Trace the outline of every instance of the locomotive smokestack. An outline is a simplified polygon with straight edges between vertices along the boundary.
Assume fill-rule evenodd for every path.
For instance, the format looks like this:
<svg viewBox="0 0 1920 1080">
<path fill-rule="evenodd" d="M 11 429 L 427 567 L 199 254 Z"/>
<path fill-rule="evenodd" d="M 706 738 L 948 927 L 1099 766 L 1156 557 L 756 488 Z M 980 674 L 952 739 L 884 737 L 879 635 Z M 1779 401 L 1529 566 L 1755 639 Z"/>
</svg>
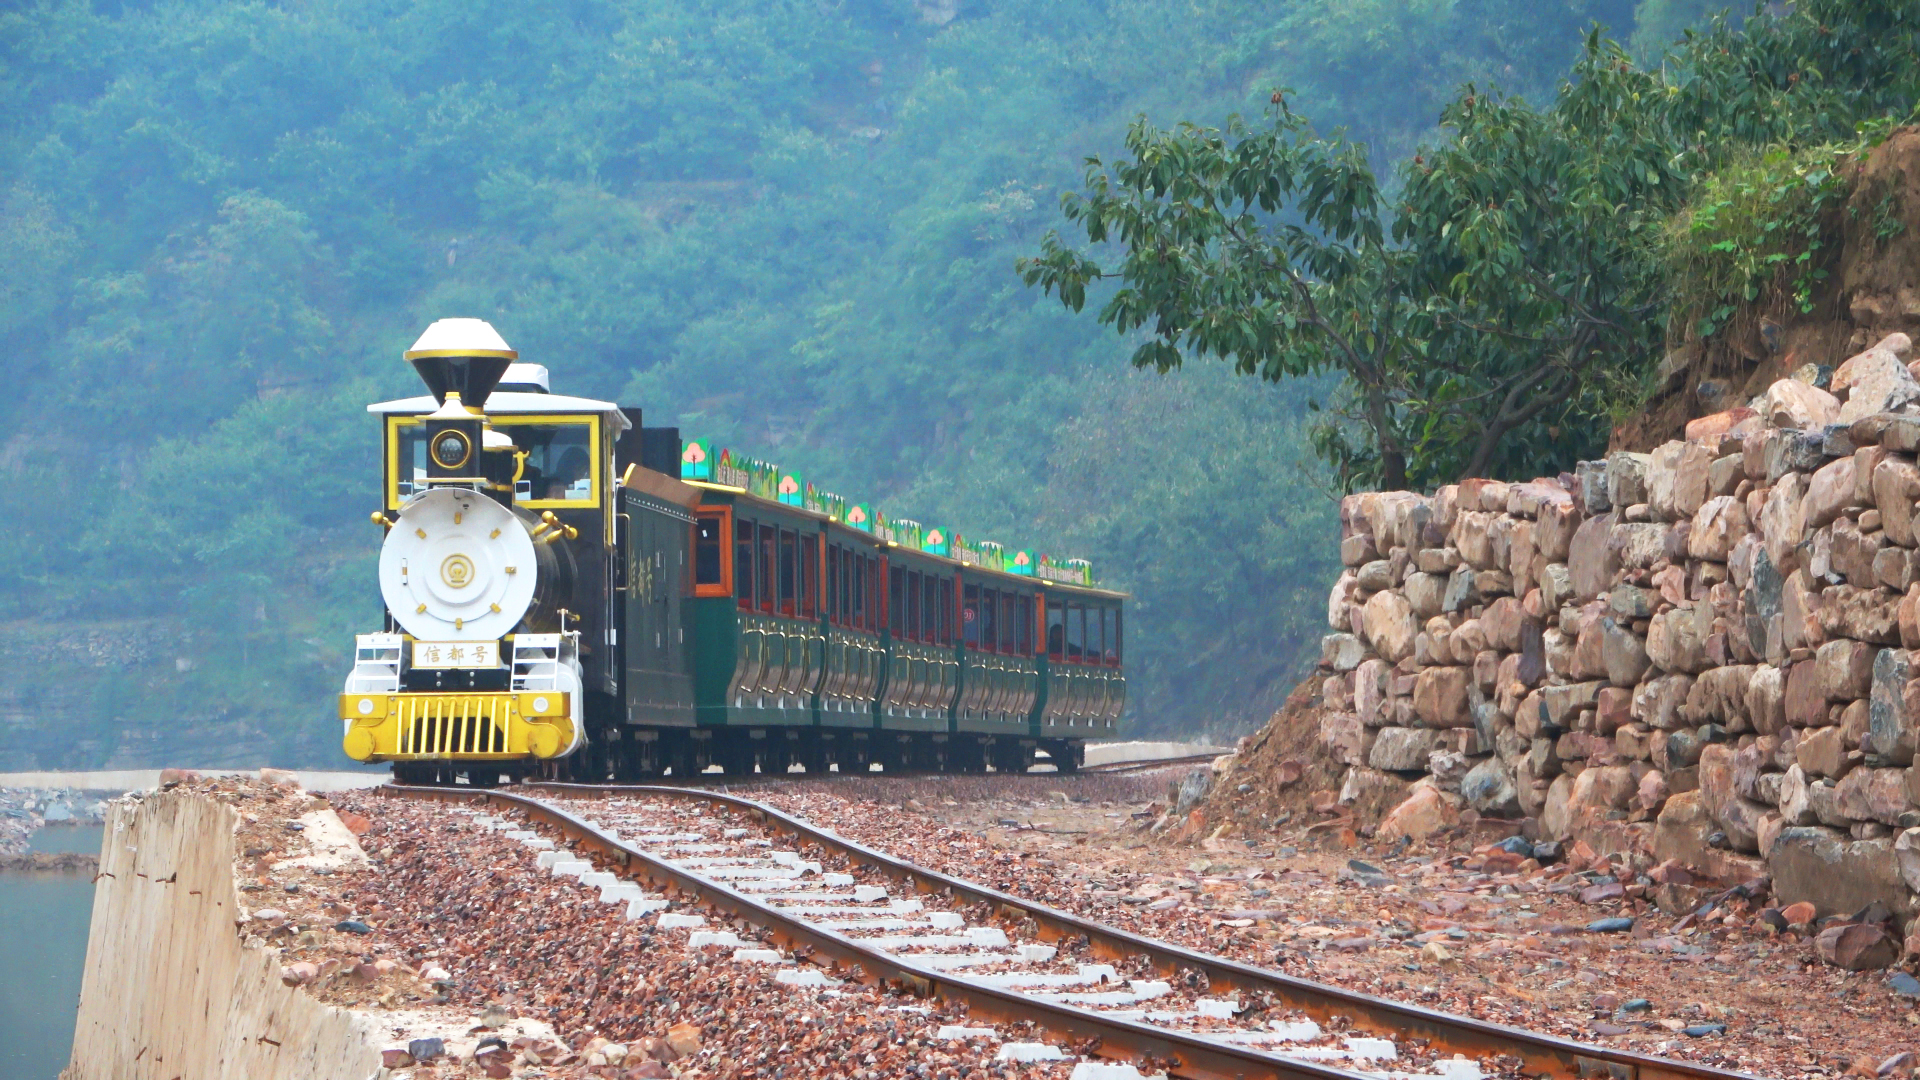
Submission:
<svg viewBox="0 0 1920 1080">
<path fill-rule="evenodd" d="M 445 406 L 451 393 L 460 404 L 476 411 L 481 409 L 507 368 L 518 356 L 487 321 L 471 318 L 451 318 L 434 321 L 404 355 L 440 403 Z"/>
</svg>

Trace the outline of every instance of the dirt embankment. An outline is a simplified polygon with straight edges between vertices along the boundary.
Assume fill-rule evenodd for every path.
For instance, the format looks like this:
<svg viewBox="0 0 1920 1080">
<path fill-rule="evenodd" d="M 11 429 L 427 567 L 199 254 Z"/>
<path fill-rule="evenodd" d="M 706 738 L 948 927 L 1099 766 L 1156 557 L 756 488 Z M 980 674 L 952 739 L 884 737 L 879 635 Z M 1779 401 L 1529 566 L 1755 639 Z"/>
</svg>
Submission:
<svg viewBox="0 0 1920 1080">
<path fill-rule="evenodd" d="M 1920 341 L 1920 130 L 1897 131 L 1859 163 L 1847 204 L 1826 223 L 1830 234 L 1838 238 L 1822 255 L 1827 278 L 1805 313 L 1784 290 L 1774 289 L 1734 315 L 1724 329 L 1704 341 L 1691 336 L 1674 343 L 1661 368 L 1665 379 L 1644 412 L 1614 429 L 1609 449 L 1644 452 L 1681 435 L 1688 420 L 1748 404 L 1779 379 L 1809 363 L 1828 366 L 1898 331 Z"/>
</svg>

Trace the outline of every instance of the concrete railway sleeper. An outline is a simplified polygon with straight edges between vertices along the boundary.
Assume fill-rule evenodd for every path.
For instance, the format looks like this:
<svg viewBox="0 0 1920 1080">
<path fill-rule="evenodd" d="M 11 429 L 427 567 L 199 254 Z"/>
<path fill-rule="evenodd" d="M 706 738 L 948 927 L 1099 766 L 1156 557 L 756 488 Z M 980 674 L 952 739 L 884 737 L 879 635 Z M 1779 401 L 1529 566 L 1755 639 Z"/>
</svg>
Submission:
<svg viewBox="0 0 1920 1080">
<path fill-rule="evenodd" d="M 974 1017 L 1003 1022 L 1026 1021 L 1081 1052 L 1132 1063 L 1145 1075 L 1160 1070 L 1182 1077 L 1379 1077 L 1456 1080 L 1503 1076 L 1671 1080 L 1739 1077 L 1744 1074 L 1583 1044 L 1342 990 L 1133 935 L 883 855 L 756 802 L 722 793 L 675 787 L 546 784 L 513 792 L 388 787 L 391 794 L 512 808 L 620 869 L 600 884 L 628 890 L 629 917 L 658 917 L 665 904 L 628 877 L 707 905 L 762 929 L 798 959 L 845 978 L 898 984 L 919 995 L 964 1002 Z M 595 799 L 590 820 L 558 804 L 561 799 Z M 544 857 L 564 873 L 587 870 L 558 851 Z M 702 933 L 692 918 L 667 913 L 661 925 Z M 814 968 L 797 968 L 786 980 L 825 980 Z M 724 931 L 703 943 L 730 944 Z M 1417 1047 L 1418 1064 L 1403 1054 Z"/>
</svg>

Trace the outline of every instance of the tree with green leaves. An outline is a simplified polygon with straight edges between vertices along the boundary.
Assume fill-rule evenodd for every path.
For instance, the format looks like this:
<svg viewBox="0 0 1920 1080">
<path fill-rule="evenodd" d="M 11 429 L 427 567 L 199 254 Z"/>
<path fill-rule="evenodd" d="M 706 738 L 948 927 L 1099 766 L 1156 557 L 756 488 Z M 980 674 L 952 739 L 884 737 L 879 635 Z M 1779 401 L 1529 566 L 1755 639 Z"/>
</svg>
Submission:
<svg viewBox="0 0 1920 1080">
<path fill-rule="evenodd" d="M 1190 357 L 1217 357 L 1271 381 L 1329 370 L 1343 377 L 1331 419 L 1316 430 L 1315 445 L 1347 486 L 1426 487 L 1471 475 L 1523 477 L 1558 470 L 1605 447 L 1611 413 L 1636 397 L 1667 340 L 1671 282 L 1668 224 L 1701 179 L 1747 147 L 1829 138 L 1869 118 L 1910 107 L 1920 3 L 1819 0 L 1778 16 L 1758 12 L 1737 28 L 1723 18 L 1654 68 L 1641 68 L 1596 28 L 1550 108 L 1467 85 L 1441 115 L 1442 140 L 1397 167 L 1391 188 L 1379 183 L 1363 146 L 1317 135 L 1277 91 L 1264 124 L 1231 118 L 1222 129 L 1134 123 L 1123 160 L 1088 159 L 1083 190 L 1063 196 L 1062 213 L 1091 249 L 1049 233 L 1037 254 L 1017 263 L 1024 278 L 1079 311 L 1098 282 L 1115 281 L 1098 319 L 1123 335 L 1144 333 L 1132 363 L 1168 372 Z"/>
</svg>

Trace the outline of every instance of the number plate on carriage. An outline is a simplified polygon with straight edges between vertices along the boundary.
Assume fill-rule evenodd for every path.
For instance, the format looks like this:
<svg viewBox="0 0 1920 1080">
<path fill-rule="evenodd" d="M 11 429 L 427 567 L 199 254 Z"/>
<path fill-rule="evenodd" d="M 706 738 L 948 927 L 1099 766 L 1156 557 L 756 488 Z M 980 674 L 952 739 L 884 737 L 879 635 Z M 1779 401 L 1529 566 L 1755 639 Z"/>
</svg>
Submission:
<svg viewBox="0 0 1920 1080">
<path fill-rule="evenodd" d="M 491 668 L 500 667 L 498 641 L 444 642 L 416 641 L 413 645 L 413 667 L 442 669 L 459 668 Z"/>
</svg>

